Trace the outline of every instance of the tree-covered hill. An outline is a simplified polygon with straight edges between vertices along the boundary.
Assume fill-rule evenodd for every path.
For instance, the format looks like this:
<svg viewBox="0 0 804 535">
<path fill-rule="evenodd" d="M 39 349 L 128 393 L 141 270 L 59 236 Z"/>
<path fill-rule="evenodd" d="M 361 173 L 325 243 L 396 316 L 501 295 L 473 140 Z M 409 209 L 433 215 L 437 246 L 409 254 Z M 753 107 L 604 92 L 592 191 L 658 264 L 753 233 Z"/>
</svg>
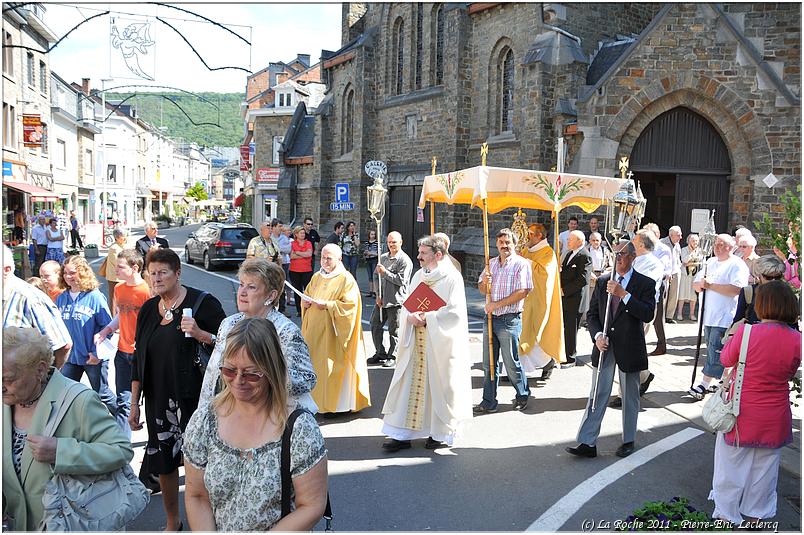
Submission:
<svg viewBox="0 0 804 535">
<path fill-rule="evenodd" d="M 244 98 L 244 94 L 234 93 L 200 93 L 196 95 L 181 93 L 140 92 L 128 100 L 123 104 L 136 106 L 138 117 L 157 128 L 161 126 L 166 127 L 165 134 L 175 139 L 182 138 L 187 141 L 209 146 L 238 147 L 243 140 L 243 123 L 240 113 L 240 105 Z M 108 101 L 119 101 L 129 97 L 131 93 L 107 93 L 106 97 Z"/>
</svg>

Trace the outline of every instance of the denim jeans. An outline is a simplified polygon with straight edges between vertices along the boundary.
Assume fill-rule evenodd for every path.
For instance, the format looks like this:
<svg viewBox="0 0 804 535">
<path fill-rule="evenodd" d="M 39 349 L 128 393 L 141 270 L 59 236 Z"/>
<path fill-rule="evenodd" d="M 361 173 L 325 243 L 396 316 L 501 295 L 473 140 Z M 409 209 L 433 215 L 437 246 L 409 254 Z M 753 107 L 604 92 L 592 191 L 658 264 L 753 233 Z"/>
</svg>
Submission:
<svg viewBox="0 0 804 535">
<path fill-rule="evenodd" d="M 117 407 L 115 397 L 110 388 L 108 382 L 108 360 L 101 360 L 100 364 L 90 365 L 79 365 L 66 362 L 61 369 L 61 373 L 66 377 L 75 381 L 80 381 L 83 374 L 85 372 L 92 388 L 99 394 L 101 400 L 106 406 L 113 417 L 116 415 Z"/>
<path fill-rule="evenodd" d="M 704 338 L 706 342 L 707 350 L 707 355 L 706 362 L 703 369 L 703 374 L 716 379 L 720 379 L 724 371 L 724 367 L 720 361 L 721 350 L 723 346 L 722 339 L 727 329 L 720 327 L 704 326 Z"/>
<path fill-rule="evenodd" d="M 398 317 L 401 306 L 388 307 L 382 309 L 382 322 L 380 319 L 380 307 L 375 306 L 372 312 L 370 323 L 372 338 L 375 348 L 375 355 L 382 359 L 390 358 L 396 358 L 396 351 L 398 340 Z M 388 327 L 389 337 L 389 349 L 386 351 L 383 344 L 383 326 L 387 323 Z"/>
<path fill-rule="evenodd" d="M 357 272 L 359 257 L 358 255 L 343 255 L 343 263 L 347 270 L 352 274 L 355 279 L 357 279 Z"/>
<path fill-rule="evenodd" d="M 518 346 L 522 327 L 520 313 L 492 316 L 493 350 L 495 373 L 495 378 L 492 382 L 489 376 L 490 365 L 488 350 L 489 350 L 487 321 L 484 321 L 483 356 L 484 381 L 483 392 L 483 399 L 480 405 L 488 409 L 493 409 L 497 407 L 497 389 L 499 381 L 499 359 L 501 354 L 510 381 L 516 391 L 516 399 L 526 399 L 530 394 L 527 379 L 523 373 L 518 355 Z"/>
<path fill-rule="evenodd" d="M 114 364 L 115 368 L 116 398 L 116 411 L 114 415 L 118 424 L 131 441 L 131 429 L 128 423 L 128 417 L 130 413 L 131 405 L 131 383 L 132 373 L 133 353 L 128 353 L 118 350 L 115 357 Z"/>
</svg>

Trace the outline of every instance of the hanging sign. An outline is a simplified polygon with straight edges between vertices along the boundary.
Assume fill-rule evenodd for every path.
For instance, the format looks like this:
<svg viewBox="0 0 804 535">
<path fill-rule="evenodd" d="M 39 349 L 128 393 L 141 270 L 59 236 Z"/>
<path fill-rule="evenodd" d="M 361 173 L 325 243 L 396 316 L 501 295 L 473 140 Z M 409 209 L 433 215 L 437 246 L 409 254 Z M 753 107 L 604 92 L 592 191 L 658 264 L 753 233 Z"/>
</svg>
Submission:
<svg viewBox="0 0 804 535">
<path fill-rule="evenodd" d="M 44 140 L 44 127 L 39 114 L 23 114 L 22 118 L 23 126 L 23 142 L 25 147 L 42 147 Z"/>
</svg>

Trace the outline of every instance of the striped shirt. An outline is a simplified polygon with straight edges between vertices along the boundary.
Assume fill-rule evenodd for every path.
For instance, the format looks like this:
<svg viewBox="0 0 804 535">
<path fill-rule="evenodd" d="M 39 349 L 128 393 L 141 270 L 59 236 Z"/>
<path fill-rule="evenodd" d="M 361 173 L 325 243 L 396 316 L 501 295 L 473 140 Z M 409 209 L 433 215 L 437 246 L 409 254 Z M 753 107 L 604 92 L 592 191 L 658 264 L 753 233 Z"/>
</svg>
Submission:
<svg viewBox="0 0 804 535">
<path fill-rule="evenodd" d="M 5 283 L 3 298 L 3 327 L 12 327 L 35 328 L 41 333 L 49 338 L 52 350 L 57 350 L 71 343 L 70 335 L 55 305 L 47 295 L 11 273 Z"/>
<path fill-rule="evenodd" d="M 531 262 L 527 259 L 516 254 L 512 254 L 502 267 L 497 256 L 490 261 L 490 268 L 492 276 L 491 301 L 495 302 L 506 298 L 516 291 L 526 289 L 533 290 Z M 496 316 L 522 312 L 524 304 L 524 298 L 515 303 L 494 310 L 492 314 Z M 478 281 L 482 280 L 483 273 Z"/>
</svg>

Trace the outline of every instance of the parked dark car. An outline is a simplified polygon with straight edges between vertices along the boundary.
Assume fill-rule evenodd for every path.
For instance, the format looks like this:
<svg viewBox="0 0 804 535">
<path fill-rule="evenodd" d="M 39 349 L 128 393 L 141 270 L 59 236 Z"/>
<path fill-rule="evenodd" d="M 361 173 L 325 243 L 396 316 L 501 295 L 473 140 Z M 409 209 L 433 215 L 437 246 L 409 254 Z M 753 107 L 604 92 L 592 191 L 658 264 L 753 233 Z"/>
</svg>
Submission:
<svg viewBox="0 0 804 535">
<path fill-rule="evenodd" d="M 248 224 L 227 224 L 214 222 L 205 224 L 195 232 L 191 233 L 185 245 L 185 259 L 188 264 L 192 264 L 196 261 L 202 262 L 205 269 L 211 271 L 221 264 L 242 262 L 246 257 L 246 251 L 250 240 L 258 235 L 257 229 Z"/>
</svg>

